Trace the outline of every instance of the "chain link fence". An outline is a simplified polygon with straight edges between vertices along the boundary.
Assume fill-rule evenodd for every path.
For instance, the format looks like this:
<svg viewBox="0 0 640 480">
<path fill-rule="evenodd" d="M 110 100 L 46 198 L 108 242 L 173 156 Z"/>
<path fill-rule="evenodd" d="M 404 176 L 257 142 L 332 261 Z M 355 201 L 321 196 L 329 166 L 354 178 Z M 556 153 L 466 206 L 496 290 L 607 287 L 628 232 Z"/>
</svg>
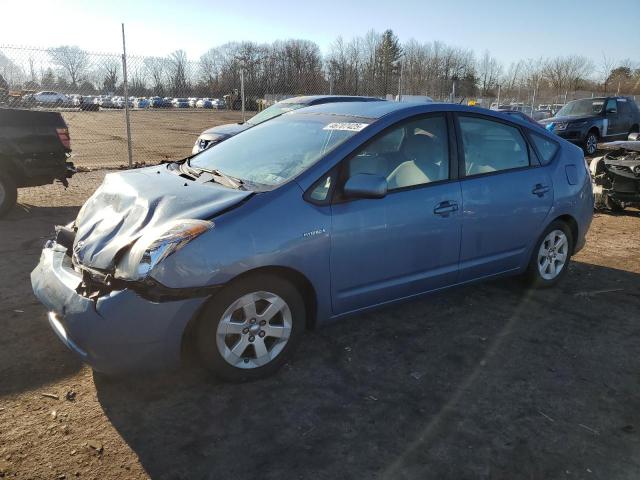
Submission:
<svg viewBox="0 0 640 480">
<path fill-rule="evenodd" d="M 93 169 L 125 167 L 129 164 L 154 164 L 162 160 L 182 158 L 189 155 L 196 139 L 203 130 L 221 124 L 238 122 L 282 99 L 296 95 L 327 94 L 367 95 L 393 99 L 399 94 L 409 100 L 428 95 L 437 101 L 466 102 L 473 99 L 488 108 L 493 103 L 521 105 L 562 104 L 571 99 L 595 96 L 598 92 L 583 91 L 547 93 L 525 88 L 498 91 L 498 97 L 479 98 L 471 95 L 477 88 L 473 74 L 473 60 L 463 56 L 455 63 L 418 63 L 410 54 L 385 66 L 377 60 L 367 63 L 333 54 L 324 59 L 316 44 L 302 40 L 292 40 L 261 47 L 248 42 L 211 49 L 196 62 L 188 60 L 185 52 L 179 49 L 165 58 L 89 52 L 77 47 L 36 48 L 0 45 L 0 105 L 22 108 L 55 110 L 61 112 L 69 127 L 76 166 Z M 129 111 L 130 138 L 127 133 L 125 109 Z"/>
</svg>

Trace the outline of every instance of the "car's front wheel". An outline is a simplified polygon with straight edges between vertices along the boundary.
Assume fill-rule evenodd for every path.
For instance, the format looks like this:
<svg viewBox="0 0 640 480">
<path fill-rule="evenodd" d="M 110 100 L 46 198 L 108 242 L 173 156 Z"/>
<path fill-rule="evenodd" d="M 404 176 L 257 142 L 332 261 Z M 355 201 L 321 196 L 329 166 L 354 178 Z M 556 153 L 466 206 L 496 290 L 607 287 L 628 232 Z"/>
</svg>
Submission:
<svg viewBox="0 0 640 480">
<path fill-rule="evenodd" d="M 275 275 L 256 274 L 237 280 L 219 292 L 205 308 L 199 318 L 196 334 L 196 341 L 198 353 L 203 365 L 217 376 L 225 380 L 237 382 L 262 378 L 275 373 L 291 356 L 304 330 L 306 321 L 304 301 L 297 289 L 289 282 Z"/>
<path fill-rule="evenodd" d="M 527 271 L 527 277 L 530 285 L 536 288 L 544 288 L 553 286 L 567 273 L 573 246 L 573 240 L 571 232 L 566 223 L 559 221 L 553 221 L 542 235 L 533 251 L 532 256 Z"/>
<path fill-rule="evenodd" d="M 597 132 L 593 131 L 589 131 L 584 141 L 584 145 L 583 147 L 585 154 L 590 155 L 594 155 L 597 150 L 598 140 L 598 136 Z"/>
</svg>

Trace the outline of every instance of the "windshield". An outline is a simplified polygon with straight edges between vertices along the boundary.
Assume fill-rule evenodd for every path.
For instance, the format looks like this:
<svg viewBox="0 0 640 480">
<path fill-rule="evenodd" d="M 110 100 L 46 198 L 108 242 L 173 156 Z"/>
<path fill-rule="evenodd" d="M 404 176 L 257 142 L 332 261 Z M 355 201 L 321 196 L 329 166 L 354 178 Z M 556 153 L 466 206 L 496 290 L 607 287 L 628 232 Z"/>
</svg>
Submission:
<svg viewBox="0 0 640 480">
<path fill-rule="evenodd" d="M 245 131 L 199 154 L 191 160 L 190 166 L 207 170 L 217 170 L 229 176 L 248 182 L 269 186 L 276 186 L 296 176 L 316 162 L 326 154 L 372 122 L 372 119 L 348 116 L 309 114 L 293 114 L 282 116 Z"/>
<path fill-rule="evenodd" d="M 289 103 L 279 102 L 269 107 L 251 118 L 246 122 L 253 125 L 257 125 L 265 121 L 283 114 L 283 113 L 305 107 L 305 104 L 293 103 Z"/>
<path fill-rule="evenodd" d="M 603 99 L 585 99 L 583 100 L 578 100 L 570 102 L 560 109 L 556 114 L 557 117 L 569 116 L 570 117 L 587 116 L 596 115 L 600 113 L 604 104 Z"/>
</svg>

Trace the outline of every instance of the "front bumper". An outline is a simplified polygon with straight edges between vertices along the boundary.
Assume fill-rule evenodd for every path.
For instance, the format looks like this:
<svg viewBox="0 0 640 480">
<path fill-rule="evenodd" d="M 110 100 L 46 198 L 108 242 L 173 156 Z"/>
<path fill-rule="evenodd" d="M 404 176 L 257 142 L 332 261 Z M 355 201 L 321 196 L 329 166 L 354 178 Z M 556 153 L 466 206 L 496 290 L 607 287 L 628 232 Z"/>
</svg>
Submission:
<svg viewBox="0 0 640 480">
<path fill-rule="evenodd" d="M 582 129 L 575 129 L 569 128 L 564 130 L 558 131 L 553 131 L 560 137 L 575 144 L 579 144 L 583 143 L 585 138 L 586 134 Z"/>
<path fill-rule="evenodd" d="M 177 301 L 155 302 L 143 298 L 131 290 L 115 290 L 96 299 L 90 299 L 75 292 L 82 280 L 81 275 L 74 270 L 64 247 L 55 244 L 43 250 L 39 264 L 31 273 L 33 292 L 49 311 L 49 322 L 53 330 L 66 345 L 95 370 L 109 374 L 166 369 L 178 366 L 180 362 L 183 333 L 189 321 L 207 298 L 191 298 Z"/>
</svg>

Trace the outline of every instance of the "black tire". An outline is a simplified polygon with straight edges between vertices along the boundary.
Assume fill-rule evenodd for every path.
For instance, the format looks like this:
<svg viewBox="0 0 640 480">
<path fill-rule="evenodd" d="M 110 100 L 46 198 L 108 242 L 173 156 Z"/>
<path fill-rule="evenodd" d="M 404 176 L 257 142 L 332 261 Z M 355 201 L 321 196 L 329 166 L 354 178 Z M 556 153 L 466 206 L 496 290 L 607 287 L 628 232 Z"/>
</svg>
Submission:
<svg viewBox="0 0 640 480">
<path fill-rule="evenodd" d="M 0 217 L 1 217 L 10 211 L 16 203 L 17 199 L 17 187 L 15 181 L 9 173 L 0 173 Z"/>
<path fill-rule="evenodd" d="M 615 212 L 619 213 L 624 211 L 625 207 L 622 203 L 612 198 L 609 195 L 605 194 L 603 196 L 603 201 L 605 208 L 613 212 Z"/>
<path fill-rule="evenodd" d="M 592 130 L 587 133 L 587 134 L 584 140 L 583 145 L 583 149 L 586 155 L 594 155 L 597 150 L 597 146 L 599 139 L 598 131 Z"/>
<path fill-rule="evenodd" d="M 567 273 L 570 263 L 573 250 L 574 242 L 573 236 L 570 229 L 566 223 L 557 219 L 548 226 L 538 240 L 532 252 L 531 258 L 525 274 L 525 279 L 530 287 L 535 288 L 548 288 L 557 284 Z M 555 230 L 559 230 L 565 234 L 568 243 L 567 248 L 567 255 L 565 263 L 559 273 L 552 279 L 547 279 L 542 276 L 538 267 L 538 255 L 542 244 L 547 236 Z"/>
<path fill-rule="evenodd" d="M 306 311 L 304 301 L 298 290 L 288 281 L 275 275 L 258 273 L 234 281 L 214 296 L 199 315 L 195 333 L 196 337 L 195 342 L 198 356 L 203 366 L 220 379 L 232 382 L 240 382 L 261 379 L 273 374 L 290 358 L 298 344 L 305 329 L 306 321 Z M 288 306 L 291 313 L 291 332 L 288 340 L 281 351 L 270 361 L 264 365 L 246 369 L 237 367 L 228 362 L 218 348 L 217 334 L 218 327 L 226 310 L 238 299 L 245 295 L 260 291 L 267 291 L 280 297 Z"/>
</svg>

